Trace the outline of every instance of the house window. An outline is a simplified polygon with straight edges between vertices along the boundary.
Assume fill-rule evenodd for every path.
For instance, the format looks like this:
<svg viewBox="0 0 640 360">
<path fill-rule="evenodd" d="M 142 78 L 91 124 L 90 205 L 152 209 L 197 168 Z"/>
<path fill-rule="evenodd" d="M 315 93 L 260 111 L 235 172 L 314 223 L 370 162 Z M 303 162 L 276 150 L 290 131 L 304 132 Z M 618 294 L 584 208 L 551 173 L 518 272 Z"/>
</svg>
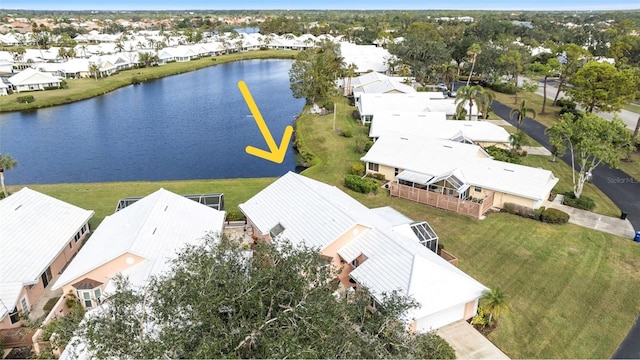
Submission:
<svg viewBox="0 0 640 360">
<path fill-rule="evenodd" d="M 78 297 L 83 304 L 86 309 L 89 309 L 100 304 L 101 289 L 99 287 L 92 289 L 81 290 L 77 290 Z"/>
<path fill-rule="evenodd" d="M 28 313 L 30 310 L 30 309 L 26 296 L 21 299 L 21 306 L 22 310 L 24 313 Z"/>
<path fill-rule="evenodd" d="M 394 170 L 394 176 L 397 176 L 399 174 L 399 170 L 400 169 L 396 168 Z"/>
<path fill-rule="evenodd" d="M 482 192 L 482 188 L 480 187 L 475 187 L 475 192 Z"/>
<path fill-rule="evenodd" d="M 17 307 L 15 307 L 12 312 L 11 311 L 9 315 L 10 319 L 10 323 L 13 324 L 14 324 L 20 321 L 20 315 L 17 309 Z"/>
<path fill-rule="evenodd" d="M 52 279 L 52 276 L 51 269 L 49 266 L 46 271 L 41 275 L 41 279 L 43 283 L 43 287 L 46 288 L 49 283 Z"/>
<path fill-rule="evenodd" d="M 379 171 L 379 165 L 375 163 L 368 163 L 368 169 L 372 171 L 377 171 L 375 172 Z"/>
<path fill-rule="evenodd" d="M 72 247 L 73 242 L 70 242 L 69 245 L 70 250 Z"/>
<path fill-rule="evenodd" d="M 79 232 L 77 233 L 76 233 L 74 237 L 76 243 L 77 242 L 78 242 L 81 237 L 81 233 Z"/>
</svg>

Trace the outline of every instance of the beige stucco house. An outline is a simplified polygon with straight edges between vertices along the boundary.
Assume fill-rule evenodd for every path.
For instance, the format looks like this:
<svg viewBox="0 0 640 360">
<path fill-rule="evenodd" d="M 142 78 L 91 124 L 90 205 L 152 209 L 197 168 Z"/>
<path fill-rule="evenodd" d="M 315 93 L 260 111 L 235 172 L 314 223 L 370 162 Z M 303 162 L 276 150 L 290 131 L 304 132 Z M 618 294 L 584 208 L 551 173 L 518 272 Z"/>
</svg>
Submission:
<svg viewBox="0 0 640 360">
<path fill-rule="evenodd" d="M 500 209 L 508 202 L 536 209 L 549 197 L 551 191 L 559 180 L 551 171 L 493 160 L 480 146 L 446 140 L 425 138 L 416 136 L 399 136 L 387 135 L 379 138 L 361 160 L 366 163 L 367 174 L 382 174 L 390 183 L 388 184 L 392 196 L 397 196 L 468 215 L 478 217 L 492 207 Z"/>
<path fill-rule="evenodd" d="M 58 78 L 43 72 L 38 71 L 31 68 L 28 68 L 8 78 L 8 82 L 12 85 L 14 91 L 18 93 L 28 91 L 44 90 L 50 88 L 57 88 L 61 86 L 61 80 Z"/>
<path fill-rule="evenodd" d="M 339 273 L 338 277 L 341 287 L 336 296 L 360 286 L 367 286 L 378 305 L 384 302 L 384 294 L 397 290 L 402 295 L 411 296 L 422 306 L 405 314 L 410 326 L 417 331 L 429 331 L 459 320 L 468 319 L 475 315 L 479 298 L 487 288 L 436 254 L 438 237 L 426 222 L 415 222 L 392 208 L 388 207 L 369 209 L 335 187 L 289 172 L 240 206 L 254 235 L 258 238 L 268 240 L 282 238 L 295 243 L 317 248 Z"/>
<path fill-rule="evenodd" d="M 46 290 L 50 288 L 65 267 L 78 251 L 89 232 L 89 221 L 93 215 L 93 211 L 83 209 L 25 187 L 6 198 L 0 201 L 0 329 L 12 328 L 21 326 L 20 314 L 29 312 L 32 306 Z"/>
<path fill-rule="evenodd" d="M 163 189 L 161 189 L 105 218 L 90 239 L 53 286 L 54 290 L 62 287 L 64 294 L 75 294 L 86 309 L 95 307 L 115 290 L 112 280 L 117 274 L 126 275 L 133 286 L 143 286 L 151 276 L 169 270 L 169 263 L 179 249 L 189 244 L 195 244 L 207 235 L 218 236 L 222 233 L 225 215 L 224 211 L 219 211 Z"/>
</svg>

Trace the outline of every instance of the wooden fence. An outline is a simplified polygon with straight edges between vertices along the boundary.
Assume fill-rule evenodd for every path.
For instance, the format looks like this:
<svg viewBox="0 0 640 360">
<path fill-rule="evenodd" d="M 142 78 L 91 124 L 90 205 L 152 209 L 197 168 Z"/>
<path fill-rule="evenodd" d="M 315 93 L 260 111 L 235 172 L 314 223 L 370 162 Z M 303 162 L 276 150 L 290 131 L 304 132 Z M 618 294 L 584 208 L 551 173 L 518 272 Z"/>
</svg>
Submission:
<svg viewBox="0 0 640 360">
<path fill-rule="evenodd" d="M 462 200 L 456 197 L 416 188 L 394 182 L 390 183 L 390 195 L 420 203 L 472 217 L 479 218 L 493 205 L 493 193 L 491 194 L 481 202 L 475 202 L 466 200 Z"/>
</svg>

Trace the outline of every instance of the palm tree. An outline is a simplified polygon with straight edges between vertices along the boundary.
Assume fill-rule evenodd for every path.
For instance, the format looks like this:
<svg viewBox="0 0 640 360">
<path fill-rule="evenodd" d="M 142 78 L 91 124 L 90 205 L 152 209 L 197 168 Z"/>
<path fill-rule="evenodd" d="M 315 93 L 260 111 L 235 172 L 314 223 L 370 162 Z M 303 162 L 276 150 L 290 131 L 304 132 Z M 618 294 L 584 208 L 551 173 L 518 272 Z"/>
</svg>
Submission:
<svg viewBox="0 0 640 360">
<path fill-rule="evenodd" d="M 454 64 L 448 63 L 447 64 L 443 64 L 440 69 L 443 82 L 447 87 L 449 90 L 454 91 L 454 86 L 456 78 L 457 72 L 457 68 Z"/>
<path fill-rule="evenodd" d="M 524 133 L 520 130 L 518 130 L 514 133 L 510 134 L 509 138 L 511 147 L 511 152 L 514 153 L 519 153 L 522 148 L 522 147 L 524 140 Z"/>
<path fill-rule="evenodd" d="M 483 293 L 482 299 L 485 303 L 484 306 L 490 311 L 489 323 L 491 323 L 493 317 L 498 318 L 501 313 L 508 313 L 510 309 L 508 304 L 506 295 L 500 288 L 496 287 L 496 288 L 488 290 Z"/>
<path fill-rule="evenodd" d="M 468 120 L 471 120 L 472 110 L 475 100 L 480 97 L 482 93 L 486 92 L 485 88 L 475 85 L 477 86 L 463 86 L 458 89 L 457 96 L 455 102 L 457 105 L 456 109 L 456 113 L 459 114 L 465 109 L 465 105 L 468 103 L 469 108 L 468 113 Z"/>
<path fill-rule="evenodd" d="M 89 69 L 90 74 L 94 76 L 96 81 L 97 81 L 99 73 L 100 72 L 99 69 L 98 65 L 92 62 L 92 63 L 89 64 Z"/>
<path fill-rule="evenodd" d="M 0 154 L 0 184 L 1 184 L 5 199 L 8 195 L 8 193 L 5 186 L 4 173 L 5 170 L 10 170 L 16 166 L 19 163 L 8 154 L 4 155 Z"/>
<path fill-rule="evenodd" d="M 466 85 L 469 86 L 471 77 L 473 74 L 474 69 L 477 58 L 478 55 L 482 53 L 481 48 L 479 44 L 475 43 L 473 43 L 469 48 L 467 51 L 467 55 L 471 56 L 472 63 L 472 67 Z"/>
<path fill-rule="evenodd" d="M 353 77 L 355 77 L 356 73 L 357 67 L 354 63 L 350 63 L 344 70 L 343 76 L 346 81 L 346 84 L 344 84 L 344 95 L 346 96 L 350 96 L 353 94 L 353 90 L 351 88 L 351 82 Z"/>
<path fill-rule="evenodd" d="M 516 109 L 512 109 L 510 113 L 510 118 L 514 118 L 516 119 L 518 125 L 517 127 L 519 130 L 521 126 L 526 117 L 530 114 L 532 119 L 535 119 L 536 115 L 536 114 L 535 110 L 526 106 L 526 100 L 522 100 L 520 107 Z"/>
<path fill-rule="evenodd" d="M 488 119 L 490 111 L 492 110 L 491 105 L 495 97 L 495 93 L 486 90 L 479 93 L 477 100 L 477 104 L 479 112 L 481 112 L 484 119 Z"/>
</svg>

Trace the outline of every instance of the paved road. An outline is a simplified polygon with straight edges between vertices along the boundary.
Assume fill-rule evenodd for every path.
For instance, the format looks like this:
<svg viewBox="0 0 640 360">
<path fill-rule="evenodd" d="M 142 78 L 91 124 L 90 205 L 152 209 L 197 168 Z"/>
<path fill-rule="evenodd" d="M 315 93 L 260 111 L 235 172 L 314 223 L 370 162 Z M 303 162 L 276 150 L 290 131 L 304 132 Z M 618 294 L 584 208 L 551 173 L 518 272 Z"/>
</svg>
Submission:
<svg viewBox="0 0 640 360">
<path fill-rule="evenodd" d="M 639 118 L 640 118 L 640 114 L 635 113 L 627 110 L 621 109 L 617 114 L 611 113 L 605 113 L 601 112 L 597 113 L 599 116 L 604 118 L 608 120 L 612 120 L 615 114 L 626 124 L 629 129 L 633 131 L 635 128 Z M 547 84 L 547 98 L 553 100 L 555 97 L 559 83 L 556 79 L 548 79 Z M 543 82 L 541 79 L 538 89 L 535 91 L 537 95 L 544 96 Z M 560 91 L 559 99 L 564 97 L 564 91 Z M 551 104 L 548 102 L 549 106 Z"/>
<path fill-rule="evenodd" d="M 592 182 L 612 200 L 623 212 L 627 213 L 628 218 L 636 230 L 640 230 L 640 182 L 620 170 L 608 168 L 606 165 L 602 165 L 594 170 L 593 174 Z M 551 148 L 548 137 L 544 132 L 545 126 L 528 118 L 523 123 L 521 129 L 547 149 Z M 492 104 L 493 112 L 509 123 L 515 126 L 517 122 L 509 117 L 510 107 L 496 101 Z M 561 158 L 568 164 L 571 165 L 571 160 L 568 154 Z"/>
</svg>

